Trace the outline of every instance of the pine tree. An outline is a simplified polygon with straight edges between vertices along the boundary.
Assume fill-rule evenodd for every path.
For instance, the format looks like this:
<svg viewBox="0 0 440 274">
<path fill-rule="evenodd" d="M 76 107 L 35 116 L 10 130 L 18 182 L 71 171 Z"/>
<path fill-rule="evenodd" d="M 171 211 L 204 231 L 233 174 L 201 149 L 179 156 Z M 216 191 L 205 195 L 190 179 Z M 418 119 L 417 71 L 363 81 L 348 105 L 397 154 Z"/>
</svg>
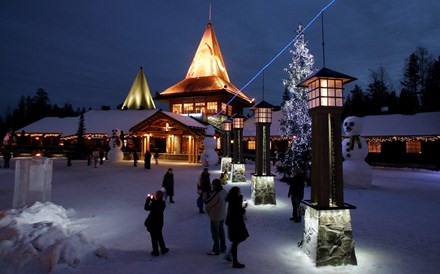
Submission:
<svg viewBox="0 0 440 274">
<path fill-rule="evenodd" d="M 421 81 L 419 61 L 415 53 L 412 53 L 409 57 L 406 62 L 406 66 L 404 74 L 404 78 L 401 82 L 402 87 L 401 98 L 403 95 L 403 101 L 409 100 L 414 102 L 414 106 L 410 107 L 415 109 L 410 111 L 417 112 L 419 104 L 418 96 L 421 92 Z"/>
<path fill-rule="evenodd" d="M 283 80 L 284 87 L 288 92 L 288 97 L 284 93 L 283 98 L 290 98 L 282 104 L 283 117 L 280 122 L 280 126 L 281 136 L 292 139 L 286 151 L 278 153 L 279 164 L 277 166 L 277 171 L 285 177 L 292 175 L 295 170 L 299 170 L 306 172 L 310 165 L 311 153 L 311 118 L 308 112 L 307 99 L 307 89 L 296 87 L 299 83 L 312 73 L 312 68 L 314 64 L 314 58 L 307 47 L 307 42 L 302 33 L 295 42 L 294 49 L 289 50 L 292 55 L 292 61 L 285 70 L 290 78 Z M 299 25 L 296 31 L 297 35 L 302 31 L 303 27 Z"/>
<path fill-rule="evenodd" d="M 367 88 L 367 93 L 369 101 L 371 105 L 368 107 L 372 110 L 367 114 L 380 114 L 384 111 L 388 111 L 391 104 L 395 104 L 396 103 L 391 101 L 396 99 L 392 95 L 393 88 L 389 77 L 384 68 L 385 67 L 380 66 L 377 70 L 370 70 L 370 76 L 371 78 Z"/>
<path fill-rule="evenodd" d="M 84 135 L 86 132 L 84 115 L 85 114 L 81 113 L 79 119 L 77 133 L 76 131 L 77 136 L 77 140 L 76 147 L 77 157 L 78 157 L 82 158 L 86 152 L 86 147 L 85 142 Z"/>
<path fill-rule="evenodd" d="M 363 116 L 367 114 L 368 112 L 368 98 L 359 85 L 355 85 L 353 89 L 351 90 L 349 95 L 346 98 L 343 108 L 343 117 L 352 116 Z"/>
<path fill-rule="evenodd" d="M 429 70 L 427 77 L 426 85 L 426 89 L 423 94 L 422 101 L 422 105 L 423 111 L 440 111 L 440 103 L 439 105 L 440 99 L 440 55 L 438 59 L 433 62 Z"/>
</svg>

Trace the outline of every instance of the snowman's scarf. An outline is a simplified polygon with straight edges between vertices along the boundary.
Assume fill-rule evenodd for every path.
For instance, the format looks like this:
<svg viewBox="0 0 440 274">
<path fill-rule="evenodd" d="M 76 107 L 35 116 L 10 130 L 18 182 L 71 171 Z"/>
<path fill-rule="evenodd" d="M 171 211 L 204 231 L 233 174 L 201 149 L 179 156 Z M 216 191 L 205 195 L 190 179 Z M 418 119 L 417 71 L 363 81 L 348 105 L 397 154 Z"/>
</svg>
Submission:
<svg viewBox="0 0 440 274">
<path fill-rule="evenodd" d="M 362 144 L 360 140 L 359 135 L 355 135 L 357 136 L 349 136 L 350 140 L 350 145 L 349 149 L 352 150 L 353 150 L 354 146 L 355 143 L 359 144 L 358 145 L 359 150 L 360 149 L 362 148 Z"/>
</svg>

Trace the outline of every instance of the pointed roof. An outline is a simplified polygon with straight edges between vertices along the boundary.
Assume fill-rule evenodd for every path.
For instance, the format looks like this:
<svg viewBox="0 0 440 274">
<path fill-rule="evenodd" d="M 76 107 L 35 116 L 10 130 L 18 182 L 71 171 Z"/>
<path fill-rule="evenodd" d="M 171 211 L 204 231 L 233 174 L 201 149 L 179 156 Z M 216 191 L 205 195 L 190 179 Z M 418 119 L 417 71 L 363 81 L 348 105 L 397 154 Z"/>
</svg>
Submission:
<svg viewBox="0 0 440 274">
<path fill-rule="evenodd" d="M 217 76 L 225 81 L 230 82 L 228 74 L 222 56 L 218 42 L 211 22 L 208 22 L 206 28 L 196 52 L 192 62 L 189 68 L 185 79 L 202 77 L 213 76 Z"/>
<path fill-rule="evenodd" d="M 126 98 L 122 106 L 122 109 L 156 109 L 149 87 L 142 67 L 140 69 L 136 77 Z"/>
<path fill-rule="evenodd" d="M 209 21 L 187 73 L 185 79 L 161 92 L 155 99 L 163 99 L 167 97 L 183 97 L 195 95 L 207 95 L 208 91 L 210 95 L 214 93 L 217 94 L 226 93 L 232 96 L 238 93 L 237 97 L 249 105 L 252 103 L 251 99 L 241 92 L 230 81 L 215 33 L 212 23 Z"/>
</svg>

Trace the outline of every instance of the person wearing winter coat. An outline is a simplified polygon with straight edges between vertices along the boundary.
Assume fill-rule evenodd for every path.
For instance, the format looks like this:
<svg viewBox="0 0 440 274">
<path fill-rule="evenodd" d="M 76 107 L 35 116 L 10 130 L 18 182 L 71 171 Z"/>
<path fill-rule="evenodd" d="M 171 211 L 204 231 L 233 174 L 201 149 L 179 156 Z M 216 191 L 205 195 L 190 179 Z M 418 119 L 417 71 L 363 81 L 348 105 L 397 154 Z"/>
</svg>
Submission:
<svg viewBox="0 0 440 274">
<path fill-rule="evenodd" d="M 222 174 L 221 172 L 220 178 L 219 178 L 222 184 L 222 185 L 226 185 L 229 178 L 228 177 L 228 172 L 225 170 Z"/>
<path fill-rule="evenodd" d="M 169 202 L 172 203 L 174 203 L 173 197 L 174 195 L 174 178 L 173 169 L 171 168 L 169 168 L 167 172 L 168 173 L 165 173 L 162 184 L 162 187 L 166 190 L 166 194 L 169 198 Z"/>
<path fill-rule="evenodd" d="M 139 157 L 136 151 L 134 151 L 133 154 L 133 161 L 134 167 L 137 167 L 137 162 L 138 164 Z"/>
<path fill-rule="evenodd" d="M 228 227 L 228 235 L 231 242 L 232 242 L 231 251 L 233 262 L 233 268 L 244 268 L 246 265 L 239 263 L 237 256 L 238 244 L 242 242 L 248 238 L 249 234 L 245 224 L 244 216 L 246 211 L 245 209 L 248 204 L 243 204 L 243 197 L 241 194 L 239 187 L 234 186 L 230 189 L 226 199 L 228 203 L 227 215 L 226 220 L 226 224 Z"/>
<path fill-rule="evenodd" d="M 159 190 L 154 194 L 156 195 L 148 194 L 144 208 L 145 210 L 150 212 L 145 222 L 145 226 L 150 233 L 153 251 L 150 253 L 154 256 L 159 256 L 159 246 L 162 254 L 166 254 L 169 250 L 166 246 L 163 237 L 162 230 L 164 223 L 164 211 L 166 206 L 163 197 L 163 192 Z"/>
<path fill-rule="evenodd" d="M 291 197 L 292 208 L 293 206 L 292 217 L 289 219 L 294 221 L 297 223 L 301 222 L 302 217 L 299 213 L 300 203 L 303 198 L 304 198 L 304 192 L 305 178 L 306 180 L 304 173 L 299 170 L 298 170 L 294 173 L 293 177 L 289 178 L 289 186 L 288 197 Z"/>
<path fill-rule="evenodd" d="M 223 188 L 219 179 L 214 179 L 212 182 L 212 191 L 209 196 L 206 192 L 204 195 L 204 202 L 206 206 L 206 210 L 208 215 L 210 219 L 210 225 L 211 233 L 213 244 L 212 250 L 207 253 L 209 255 L 218 255 L 222 252 L 226 252 L 226 247 L 224 226 L 224 222 L 226 214 L 226 200 L 227 192 Z"/>
<path fill-rule="evenodd" d="M 151 155 L 150 151 L 147 150 L 145 154 L 144 164 L 144 168 L 147 169 L 151 169 Z"/>
</svg>

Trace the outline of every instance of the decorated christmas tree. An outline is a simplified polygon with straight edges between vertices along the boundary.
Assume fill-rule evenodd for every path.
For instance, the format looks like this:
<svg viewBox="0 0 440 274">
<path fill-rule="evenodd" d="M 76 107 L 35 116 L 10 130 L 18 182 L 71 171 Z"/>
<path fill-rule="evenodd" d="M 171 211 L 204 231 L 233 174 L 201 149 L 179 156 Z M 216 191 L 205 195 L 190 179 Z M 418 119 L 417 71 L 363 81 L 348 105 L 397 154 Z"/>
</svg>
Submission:
<svg viewBox="0 0 440 274">
<path fill-rule="evenodd" d="M 281 135 L 291 140 L 286 151 L 279 152 L 277 156 L 279 160 L 277 167 L 277 171 L 285 177 L 292 175 L 294 171 L 298 169 L 306 173 L 310 166 L 311 152 L 311 118 L 308 112 L 307 101 L 307 92 L 306 88 L 296 87 L 300 82 L 312 73 L 314 62 L 314 58 L 307 47 L 307 42 L 301 32 L 303 28 L 300 24 L 296 31 L 298 37 L 294 43 L 294 49 L 289 50 L 292 55 L 292 61 L 285 70 L 290 78 L 282 80 L 286 90 L 283 96 L 283 102 L 281 106 L 283 117 L 280 122 L 280 127 Z"/>
</svg>

